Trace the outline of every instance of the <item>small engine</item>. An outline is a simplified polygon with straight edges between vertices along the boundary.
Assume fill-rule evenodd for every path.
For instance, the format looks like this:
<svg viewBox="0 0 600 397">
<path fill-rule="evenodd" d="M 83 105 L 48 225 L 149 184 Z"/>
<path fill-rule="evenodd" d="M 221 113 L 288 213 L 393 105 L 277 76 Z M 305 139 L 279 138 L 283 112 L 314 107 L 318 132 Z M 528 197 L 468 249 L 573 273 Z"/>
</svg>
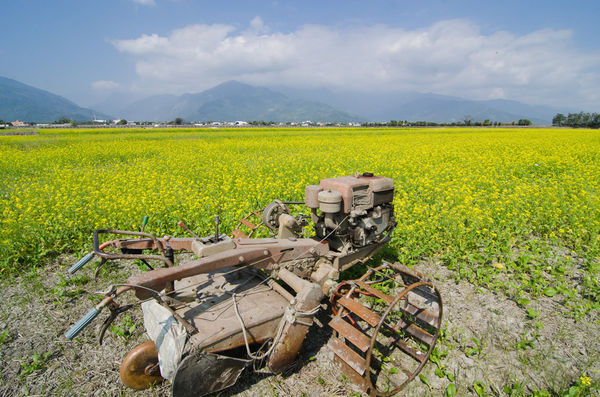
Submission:
<svg viewBox="0 0 600 397">
<path fill-rule="evenodd" d="M 393 179 L 380 176 L 376 176 L 371 173 L 364 173 L 359 175 L 325 179 L 321 180 L 319 185 L 310 185 L 306 187 L 305 198 L 305 205 L 311 209 L 311 215 L 315 225 L 315 230 L 317 237 L 328 241 L 331 248 L 339 252 L 346 253 L 378 241 L 395 226 L 393 207 L 394 184 Z"/>
</svg>

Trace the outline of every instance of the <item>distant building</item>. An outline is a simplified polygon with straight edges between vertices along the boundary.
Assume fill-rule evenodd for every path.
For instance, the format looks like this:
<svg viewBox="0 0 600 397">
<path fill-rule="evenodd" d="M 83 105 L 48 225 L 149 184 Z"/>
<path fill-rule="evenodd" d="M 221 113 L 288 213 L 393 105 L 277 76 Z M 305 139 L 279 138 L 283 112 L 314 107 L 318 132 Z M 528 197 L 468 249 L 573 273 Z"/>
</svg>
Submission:
<svg viewBox="0 0 600 397">
<path fill-rule="evenodd" d="M 17 120 L 10 123 L 13 127 L 18 127 L 29 126 L 29 124 L 18 120 Z"/>
</svg>

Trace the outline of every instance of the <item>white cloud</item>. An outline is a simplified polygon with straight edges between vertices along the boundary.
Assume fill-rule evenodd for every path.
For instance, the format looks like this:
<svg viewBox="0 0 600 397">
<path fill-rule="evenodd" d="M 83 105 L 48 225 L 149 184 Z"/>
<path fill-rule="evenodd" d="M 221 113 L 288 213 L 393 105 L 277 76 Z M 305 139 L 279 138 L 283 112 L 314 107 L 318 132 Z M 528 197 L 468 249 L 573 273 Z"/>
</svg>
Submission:
<svg viewBox="0 0 600 397">
<path fill-rule="evenodd" d="M 132 54 L 136 59 L 136 70 L 140 80 L 139 85 L 152 86 L 158 92 L 196 92 L 233 79 L 254 84 L 282 84 L 301 87 L 323 87 L 369 91 L 378 90 L 399 90 L 429 92 L 472 98 L 493 98 L 504 97 L 533 103 L 566 104 L 598 102 L 600 56 L 586 53 L 575 48 L 571 31 L 546 29 L 520 35 L 504 31 L 484 35 L 476 25 L 466 20 L 447 20 L 421 29 L 409 30 L 381 25 L 339 28 L 316 25 L 306 25 L 291 33 L 271 32 L 259 17 L 255 17 L 246 31 L 227 25 L 192 25 L 174 31 L 167 36 L 143 35 L 134 39 L 112 41 L 120 52 Z"/>
<path fill-rule="evenodd" d="M 131 0 L 135 3 L 148 6 L 154 6 L 156 4 L 154 0 Z"/>
<path fill-rule="evenodd" d="M 256 16 L 256 17 L 252 19 L 250 23 L 250 30 L 256 33 L 265 33 L 269 32 L 264 22 L 260 16 Z"/>
<path fill-rule="evenodd" d="M 119 84 L 113 81 L 107 80 L 99 80 L 91 83 L 91 87 L 95 90 L 102 91 L 108 91 L 113 90 L 119 87 Z"/>
</svg>

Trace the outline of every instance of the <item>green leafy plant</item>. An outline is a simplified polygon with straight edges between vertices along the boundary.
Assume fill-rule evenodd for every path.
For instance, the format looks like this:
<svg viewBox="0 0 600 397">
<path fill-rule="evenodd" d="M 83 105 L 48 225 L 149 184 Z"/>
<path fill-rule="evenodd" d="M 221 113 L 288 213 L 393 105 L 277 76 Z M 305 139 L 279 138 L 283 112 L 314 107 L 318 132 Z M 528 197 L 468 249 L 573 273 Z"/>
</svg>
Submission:
<svg viewBox="0 0 600 397">
<path fill-rule="evenodd" d="M 471 357 L 474 356 L 479 355 L 485 346 L 485 343 L 481 341 L 474 337 L 471 338 L 471 339 L 475 345 L 474 347 L 467 347 L 464 352 L 467 357 Z"/>
<path fill-rule="evenodd" d="M 525 350 L 528 348 L 533 348 L 534 344 L 537 340 L 538 336 L 536 332 L 532 331 L 530 336 L 528 336 L 528 333 L 525 333 L 518 342 L 514 344 L 514 348 L 518 350 Z"/>
<path fill-rule="evenodd" d="M 79 275 L 72 277 L 68 278 L 62 275 L 59 275 L 60 279 L 52 291 L 57 303 L 62 303 L 68 298 L 75 298 L 86 291 L 80 287 L 85 285 L 91 280 L 89 276 L 83 275 Z"/>
<path fill-rule="evenodd" d="M 487 395 L 486 392 L 487 387 L 485 383 L 477 381 L 472 384 L 473 391 L 475 392 L 478 397 L 484 397 Z"/>
<path fill-rule="evenodd" d="M 0 334 L 0 346 L 2 346 L 8 338 L 8 330 L 6 330 L 1 333 Z"/>
<path fill-rule="evenodd" d="M 445 396 L 448 397 L 454 397 L 456 394 L 456 388 L 454 384 L 455 383 L 451 383 L 446 387 L 445 392 Z"/>
<path fill-rule="evenodd" d="M 528 316 L 530 319 L 534 319 L 538 317 L 539 316 L 539 312 L 534 310 L 534 309 L 527 307 L 529 308 L 526 308 Z"/>
<path fill-rule="evenodd" d="M 52 352 L 47 352 L 42 354 L 33 354 L 31 357 L 20 362 L 21 370 L 19 374 L 19 379 L 22 380 L 29 375 L 35 371 L 45 371 L 47 362 Z"/>
<path fill-rule="evenodd" d="M 128 342 L 137 328 L 138 324 L 132 321 L 130 314 L 126 314 L 123 318 L 120 324 L 114 324 L 110 326 L 109 331 L 116 336 L 122 339 L 126 343 Z"/>
<path fill-rule="evenodd" d="M 425 375 L 421 373 L 419 376 L 420 380 L 430 389 L 431 389 L 431 385 L 429 380 Z"/>
<path fill-rule="evenodd" d="M 515 382 L 509 385 L 505 385 L 503 388 L 504 393 L 508 396 L 511 397 L 520 397 L 524 395 L 524 391 L 525 389 L 523 384 L 519 382 Z"/>
</svg>

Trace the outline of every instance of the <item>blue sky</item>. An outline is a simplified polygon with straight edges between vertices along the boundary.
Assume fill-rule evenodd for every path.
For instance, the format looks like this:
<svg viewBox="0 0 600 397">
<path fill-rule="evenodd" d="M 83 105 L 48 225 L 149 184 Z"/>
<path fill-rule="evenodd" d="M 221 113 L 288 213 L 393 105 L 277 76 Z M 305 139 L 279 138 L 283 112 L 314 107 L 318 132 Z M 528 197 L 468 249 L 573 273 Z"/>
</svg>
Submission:
<svg viewBox="0 0 600 397">
<path fill-rule="evenodd" d="M 589 111 L 600 111 L 600 46 L 599 1 L 398 1 L 251 1 L 129 0 L 84 1 L 78 0 L 22 0 L 3 3 L 2 37 L 0 41 L 0 75 L 62 95 L 82 105 L 91 105 L 113 94 L 143 96 L 152 94 L 197 92 L 231 79 L 258 85 L 285 85 L 296 87 L 373 92 L 382 91 L 408 91 L 431 92 L 473 99 L 507 98 L 528 103 L 575 107 Z"/>
</svg>

